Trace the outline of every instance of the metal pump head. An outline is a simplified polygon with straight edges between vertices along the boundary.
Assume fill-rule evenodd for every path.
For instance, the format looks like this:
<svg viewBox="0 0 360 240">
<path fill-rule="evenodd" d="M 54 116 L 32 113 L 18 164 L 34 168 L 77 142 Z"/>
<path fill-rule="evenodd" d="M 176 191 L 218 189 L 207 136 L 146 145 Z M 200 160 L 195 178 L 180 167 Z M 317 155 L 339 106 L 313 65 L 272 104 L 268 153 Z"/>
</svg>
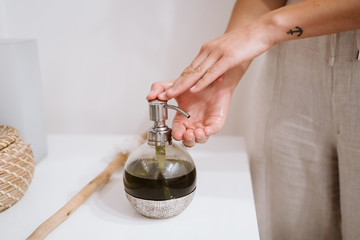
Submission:
<svg viewBox="0 0 360 240">
<path fill-rule="evenodd" d="M 149 130 L 147 135 L 148 139 L 148 144 L 155 146 L 163 146 L 167 144 L 171 144 L 171 129 L 167 126 L 165 121 L 168 119 L 168 114 L 167 110 L 170 109 L 176 110 L 188 118 L 191 116 L 176 106 L 167 104 L 167 101 L 158 99 L 149 101 L 149 116 L 151 121 L 154 121 L 154 126 Z"/>
</svg>

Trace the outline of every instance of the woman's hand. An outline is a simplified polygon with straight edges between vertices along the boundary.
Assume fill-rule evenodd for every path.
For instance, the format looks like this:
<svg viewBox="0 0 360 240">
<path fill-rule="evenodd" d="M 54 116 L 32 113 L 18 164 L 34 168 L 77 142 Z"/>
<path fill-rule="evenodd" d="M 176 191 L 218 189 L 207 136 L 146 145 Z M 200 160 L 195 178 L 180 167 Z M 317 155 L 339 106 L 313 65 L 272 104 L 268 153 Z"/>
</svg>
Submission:
<svg viewBox="0 0 360 240">
<path fill-rule="evenodd" d="M 179 78 L 170 86 L 167 89 L 160 97 L 164 99 L 170 99 L 176 97 L 185 92 L 196 93 L 201 91 L 217 79 L 221 78 L 224 73 L 233 68 L 245 64 L 268 49 L 273 45 L 267 38 L 263 36 L 262 30 L 254 25 L 250 24 L 227 33 L 203 45 L 199 53 L 189 66 L 183 72 Z"/>
<path fill-rule="evenodd" d="M 195 93 L 190 91 L 186 91 L 175 98 L 180 108 L 192 116 L 188 119 L 178 112 L 173 120 L 172 129 L 172 137 L 176 140 L 182 140 L 185 146 L 190 147 L 194 146 L 197 143 L 204 143 L 208 140 L 209 136 L 217 133 L 223 126 L 227 116 L 231 98 L 234 89 L 237 83 L 245 71 L 249 64 L 249 63 L 229 71 L 220 78 L 213 82 L 205 88 Z M 161 97 L 161 94 L 171 87 L 175 81 L 165 81 L 163 82 L 156 82 L 152 85 L 151 90 L 147 97 L 147 100 L 152 100 L 157 98 L 161 100 L 169 100 L 166 98 Z"/>
</svg>

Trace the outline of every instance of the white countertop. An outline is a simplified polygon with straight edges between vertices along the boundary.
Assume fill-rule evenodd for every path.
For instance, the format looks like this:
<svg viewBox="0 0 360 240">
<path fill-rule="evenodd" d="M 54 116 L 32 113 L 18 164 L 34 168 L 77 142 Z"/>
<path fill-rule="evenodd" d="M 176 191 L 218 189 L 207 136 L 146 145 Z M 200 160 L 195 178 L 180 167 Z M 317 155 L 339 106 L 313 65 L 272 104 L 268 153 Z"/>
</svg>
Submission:
<svg viewBox="0 0 360 240">
<path fill-rule="evenodd" d="M 200 145 L 188 150 L 195 161 L 197 172 L 197 188 L 195 196 L 188 208 L 178 216 L 168 219 L 159 220 L 149 219 L 138 214 L 127 201 L 123 188 L 122 171 L 117 171 L 107 184 L 103 186 L 96 192 L 65 221 L 50 234 L 46 239 L 135 239 L 227 239 L 244 239 L 248 240 L 259 239 L 248 163 L 243 141 L 241 137 L 229 137 L 213 136 L 207 144 Z M 33 180 L 28 190 L 23 198 L 13 206 L 0 214 L 0 240 L 6 240 L 25 239 L 42 223 L 66 203 L 84 186 L 106 167 L 117 151 L 125 145 L 134 136 L 126 135 L 50 135 L 48 138 L 49 152 L 47 157 L 37 164 Z"/>
</svg>

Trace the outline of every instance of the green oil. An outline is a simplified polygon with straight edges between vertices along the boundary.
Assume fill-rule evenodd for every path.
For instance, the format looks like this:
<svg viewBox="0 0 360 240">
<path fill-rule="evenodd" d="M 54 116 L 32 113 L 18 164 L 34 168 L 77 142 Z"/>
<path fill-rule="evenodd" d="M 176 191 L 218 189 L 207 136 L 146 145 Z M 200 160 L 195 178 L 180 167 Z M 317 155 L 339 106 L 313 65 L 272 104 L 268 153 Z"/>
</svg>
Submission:
<svg viewBox="0 0 360 240">
<path fill-rule="evenodd" d="M 171 199 L 171 194 L 168 187 L 164 177 L 163 177 L 165 169 L 166 153 L 165 146 L 155 146 L 155 159 L 157 162 L 159 167 L 160 173 L 162 177 L 158 178 L 163 180 L 162 183 L 164 195 L 165 199 Z"/>
<path fill-rule="evenodd" d="M 128 166 L 124 173 L 124 186 L 127 193 L 135 197 L 150 200 L 167 200 L 185 196 L 195 190 L 196 186 L 196 169 L 192 164 L 184 160 L 170 159 L 164 159 L 161 171 L 158 159 L 141 159 L 133 162 Z"/>
<path fill-rule="evenodd" d="M 160 171 L 162 172 L 160 173 L 164 173 L 165 163 L 166 157 L 166 153 L 165 146 L 155 146 L 155 158 L 158 163 Z"/>
</svg>

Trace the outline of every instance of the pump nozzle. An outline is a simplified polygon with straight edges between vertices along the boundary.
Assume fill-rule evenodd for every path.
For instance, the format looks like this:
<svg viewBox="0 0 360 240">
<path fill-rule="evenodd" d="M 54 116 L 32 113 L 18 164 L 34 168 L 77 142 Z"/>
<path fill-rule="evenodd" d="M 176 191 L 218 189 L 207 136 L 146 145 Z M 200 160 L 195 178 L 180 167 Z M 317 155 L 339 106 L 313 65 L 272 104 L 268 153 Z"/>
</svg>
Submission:
<svg viewBox="0 0 360 240">
<path fill-rule="evenodd" d="M 179 112 L 185 116 L 186 118 L 190 118 L 190 115 L 181 109 L 176 106 L 168 104 L 167 103 L 164 107 L 166 108 L 175 110 Z"/>
</svg>

